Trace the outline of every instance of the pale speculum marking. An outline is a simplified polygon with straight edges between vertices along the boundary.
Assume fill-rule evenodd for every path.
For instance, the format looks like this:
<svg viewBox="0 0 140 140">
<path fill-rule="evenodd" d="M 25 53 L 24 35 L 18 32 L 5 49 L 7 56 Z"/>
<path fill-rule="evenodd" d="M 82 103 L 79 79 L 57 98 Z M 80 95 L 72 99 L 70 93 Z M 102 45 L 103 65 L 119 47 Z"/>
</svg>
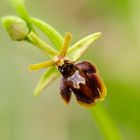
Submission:
<svg viewBox="0 0 140 140">
<path fill-rule="evenodd" d="M 80 82 L 81 84 L 85 84 L 86 83 L 85 79 L 81 76 L 80 77 L 79 71 L 76 71 L 73 75 L 68 78 L 69 79 L 67 80 L 72 82 L 74 87 L 78 89 L 80 88 L 80 84 L 79 86 Z"/>
</svg>

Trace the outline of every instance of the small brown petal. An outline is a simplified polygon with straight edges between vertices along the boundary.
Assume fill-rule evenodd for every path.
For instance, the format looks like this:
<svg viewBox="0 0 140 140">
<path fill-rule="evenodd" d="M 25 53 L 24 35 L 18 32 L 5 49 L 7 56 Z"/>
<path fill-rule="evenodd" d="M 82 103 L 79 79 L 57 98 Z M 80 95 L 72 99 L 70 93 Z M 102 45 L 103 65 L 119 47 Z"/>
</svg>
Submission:
<svg viewBox="0 0 140 140">
<path fill-rule="evenodd" d="M 97 71 L 96 66 L 93 64 L 87 61 L 83 61 L 76 63 L 75 67 L 76 66 L 80 71 L 87 73 L 96 73 Z"/>
<path fill-rule="evenodd" d="M 66 105 L 67 104 L 68 104 L 71 98 L 71 90 L 68 86 L 67 81 L 63 78 L 62 78 L 60 86 L 60 94 L 63 99 Z"/>
<path fill-rule="evenodd" d="M 100 73 L 96 73 L 94 74 L 88 74 L 88 78 L 91 84 L 91 85 L 95 85 L 98 90 L 100 95 L 99 100 L 103 100 L 107 93 L 107 91 L 104 83 L 99 74 Z"/>
<path fill-rule="evenodd" d="M 98 91 L 96 87 L 91 86 L 91 88 L 86 82 L 86 85 L 82 85 L 81 84 L 80 89 L 75 89 L 73 88 L 72 90 L 75 95 L 78 102 L 79 103 L 82 105 L 86 106 L 90 106 L 96 103 L 95 100 L 100 96 Z"/>
<path fill-rule="evenodd" d="M 98 100 L 103 100 L 106 95 L 106 88 L 98 72 L 97 71 L 96 66 L 91 63 L 87 61 L 84 61 L 77 63 L 76 66 L 80 72 L 80 75 L 85 78 L 86 82 L 85 84 L 81 84 L 80 89 L 76 89 L 73 87 L 71 87 L 73 92 L 75 95 L 78 102 L 79 103 L 82 105 L 86 106 L 90 106 L 95 104 Z"/>
</svg>

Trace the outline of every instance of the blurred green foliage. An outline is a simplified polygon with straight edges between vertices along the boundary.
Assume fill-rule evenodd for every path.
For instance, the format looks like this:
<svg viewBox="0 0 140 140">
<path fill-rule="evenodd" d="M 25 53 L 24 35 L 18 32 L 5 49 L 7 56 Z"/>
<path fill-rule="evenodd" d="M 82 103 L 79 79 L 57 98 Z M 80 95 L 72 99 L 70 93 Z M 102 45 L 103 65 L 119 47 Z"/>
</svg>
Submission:
<svg viewBox="0 0 140 140">
<path fill-rule="evenodd" d="M 139 130 L 140 132 L 140 113 L 138 109 L 140 105 L 140 71 L 140 54 L 140 43 L 139 38 L 140 34 L 139 30 L 139 1 L 116 0 L 114 1 L 108 0 L 104 1 L 94 0 L 79 0 L 75 1 L 53 0 L 35 0 L 33 1 L 27 1 L 27 7 L 32 15 L 43 19 L 52 25 L 63 34 L 67 31 L 73 32 L 74 40 L 77 40 L 84 36 L 93 32 L 100 31 L 103 33 L 103 37 L 98 42 L 85 53 L 81 59 L 89 60 L 96 64 L 108 88 L 108 94 L 104 102 L 102 103 L 112 119 L 126 140 L 136 140 L 140 139 Z M 0 25 L 0 39 L 1 43 L 0 48 L 0 98 L 0 139 L 5 140 L 28 140 L 32 139 L 36 140 L 40 139 L 45 140 L 59 140 L 86 140 L 84 139 L 93 140 L 104 140 L 95 122 L 92 122 L 91 117 L 87 110 L 77 105 L 74 100 L 69 106 L 65 107 L 59 95 L 59 80 L 52 84 L 42 96 L 36 98 L 31 94 L 34 88 L 41 73 L 42 72 L 30 73 L 27 69 L 27 65 L 30 63 L 39 62 L 46 59 L 44 56 L 30 45 L 26 43 L 18 43 L 11 41 L 2 27 Z M 12 14 L 14 13 L 9 5 L 8 1 L 0 1 L 0 16 Z"/>
</svg>

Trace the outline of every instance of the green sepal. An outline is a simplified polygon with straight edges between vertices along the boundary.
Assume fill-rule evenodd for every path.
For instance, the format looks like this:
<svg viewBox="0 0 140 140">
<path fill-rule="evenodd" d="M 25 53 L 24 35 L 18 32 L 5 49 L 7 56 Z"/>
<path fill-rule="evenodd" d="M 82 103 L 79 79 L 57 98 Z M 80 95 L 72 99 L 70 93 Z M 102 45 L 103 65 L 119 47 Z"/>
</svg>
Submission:
<svg viewBox="0 0 140 140">
<path fill-rule="evenodd" d="M 59 76 L 59 73 L 57 69 L 55 69 L 57 68 L 53 66 L 53 67 L 47 69 L 47 71 L 45 71 L 45 72 L 41 77 L 38 84 L 35 89 L 34 94 L 36 96 L 40 95 L 45 88 Z"/>
<path fill-rule="evenodd" d="M 87 49 L 90 45 L 92 43 L 101 36 L 101 33 L 99 32 L 95 33 L 94 33 L 82 39 L 75 44 L 71 47 L 69 48 L 67 54 L 72 60 L 76 61 L 78 58 L 79 60 L 79 58 Z"/>
<path fill-rule="evenodd" d="M 61 47 L 63 42 L 63 38 L 61 34 L 55 29 L 47 23 L 43 21 L 36 18 L 31 18 L 31 22 L 38 27 L 41 31 L 45 33 L 52 42 L 57 49 L 60 50 Z"/>
</svg>

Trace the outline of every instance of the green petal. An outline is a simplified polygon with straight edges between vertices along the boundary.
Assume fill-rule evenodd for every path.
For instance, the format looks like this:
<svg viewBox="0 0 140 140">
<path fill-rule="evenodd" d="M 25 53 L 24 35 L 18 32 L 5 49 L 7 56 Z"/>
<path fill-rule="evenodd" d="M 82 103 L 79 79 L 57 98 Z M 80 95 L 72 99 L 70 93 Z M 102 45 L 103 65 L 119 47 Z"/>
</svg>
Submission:
<svg viewBox="0 0 140 140">
<path fill-rule="evenodd" d="M 55 68 L 57 67 L 52 67 L 50 68 L 42 75 L 38 84 L 34 92 L 34 95 L 37 96 L 41 94 L 41 93 L 46 87 L 47 86 L 59 76 L 59 73 L 57 69 Z"/>
<path fill-rule="evenodd" d="M 92 43 L 101 36 L 101 33 L 99 32 L 92 34 L 86 37 L 79 41 L 71 47 L 69 49 L 67 55 L 75 61 L 76 60 L 84 53 L 91 43 Z"/>
<path fill-rule="evenodd" d="M 40 30 L 46 34 L 58 50 L 60 50 L 60 46 L 61 47 L 63 42 L 63 38 L 61 34 L 51 26 L 45 22 L 36 18 L 31 18 L 32 23 L 36 25 Z"/>
<path fill-rule="evenodd" d="M 25 0 L 10 0 L 10 1 L 17 13 L 22 19 L 26 21 L 31 31 L 32 30 L 33 31 L 34 30 L 30 21 L 30 17 L 24 5 Z"/>
</svg>

